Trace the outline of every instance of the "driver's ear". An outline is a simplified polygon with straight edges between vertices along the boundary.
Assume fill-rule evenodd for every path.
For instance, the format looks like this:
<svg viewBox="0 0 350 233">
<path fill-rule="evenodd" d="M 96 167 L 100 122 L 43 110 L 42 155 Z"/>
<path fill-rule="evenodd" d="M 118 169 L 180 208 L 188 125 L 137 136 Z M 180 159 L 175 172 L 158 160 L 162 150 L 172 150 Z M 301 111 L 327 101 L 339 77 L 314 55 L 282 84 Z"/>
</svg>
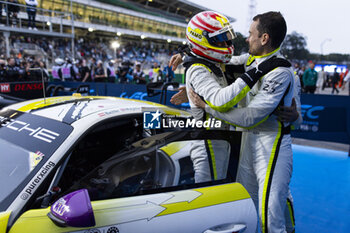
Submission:
<svg viewBox="0 0 350 233">
<path fill-rule="evenodd" d="M 261 43 L 262 47 L 263 46 L 267 44 L 268 42 L 269 44 L 270 38 L 268 33 L 263 33 L 261 37 L 261 41 L 260 39 Z"/>
</svg>

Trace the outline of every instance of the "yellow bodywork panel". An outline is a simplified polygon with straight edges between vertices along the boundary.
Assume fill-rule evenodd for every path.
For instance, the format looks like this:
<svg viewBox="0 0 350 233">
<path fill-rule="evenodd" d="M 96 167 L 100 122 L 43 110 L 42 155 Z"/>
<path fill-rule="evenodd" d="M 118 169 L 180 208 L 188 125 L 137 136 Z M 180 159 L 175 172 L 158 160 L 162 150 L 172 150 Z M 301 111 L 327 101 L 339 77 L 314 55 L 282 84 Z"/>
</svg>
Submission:
<svg viewBox="0 0 350 233">
<path fill-rule="evenodd" d="M 63 102 L 68 101 L 79 99 L 112 99 L 129 100 L 130 102 L 134 102 L 147 104 L 151 107 L 157 107 L 165 113 L 169 115 L 182 116 L 190 116 L 190 114 L 184 111 L 179 110 L 174 108 L 170 108 L 164 105 L 163 105 L 156 103 L 141 100 L 131 99 L 125 99 L 116 97 L 100 96 L 62 96 L 60 97 L 52 97 L 44 99 L 41 99 L 27 104 L 18 108 L 17 110 L 20 111 L 24 112 L 33 110 L 44 107 L 49 106 Z"/>
<path fill-rule="evenodd" d="M 244 189 L 242 185 L 238 183 L 234 183 L 232 184 L 222 185 L 204 188 L 196 189 L 192 190 L 198 192 L 202 194 L 191 202 L 186 202 L 188 201 L 166 204 L 160 205 L 166 208 L 162 213 L 161 212 L 158 216 L 177 213 L 185 211 L 192 210 L 225 203 L 237 201 L 250 198 L 248 192 Z M 172 194 L 176 195 L 175 193 Z"/>
<path fill-rule="evenodd" d="M 8 222 L 11 212 L 1 212 L 0 215 L 0 233 L 6 233 L 6 229 L 7 229 Z"/>
<path fill-rule="evenodd" d="M 96 224 L 93 228 L 97 228 L 107 226 L 113 224 L 121 224 L 127 222 L 148 219 L 157 218 L 165 215 L 176 214 L 193 210 L 237 201 L 250 198 L 248 193 L 240 183 L 227 184 L 195 189 L 159 194 L 121 198 L 112 199 L 104 201 L 96 201 L 92 202 Z M 50 209 L 46 208 L 47 209 L 32 210 L 25 212 L 15 223 L 10 230 L 10 233 L 25 233 L 30 232 L 41 233 L 52 232 L 52 233 L 77 231 L 90 228 L 58 227 L 51 221 L 47 215 Z M 149 210 L 155 208 L 158 212 L 151 216 L 148 216 Z"/>
</svg>

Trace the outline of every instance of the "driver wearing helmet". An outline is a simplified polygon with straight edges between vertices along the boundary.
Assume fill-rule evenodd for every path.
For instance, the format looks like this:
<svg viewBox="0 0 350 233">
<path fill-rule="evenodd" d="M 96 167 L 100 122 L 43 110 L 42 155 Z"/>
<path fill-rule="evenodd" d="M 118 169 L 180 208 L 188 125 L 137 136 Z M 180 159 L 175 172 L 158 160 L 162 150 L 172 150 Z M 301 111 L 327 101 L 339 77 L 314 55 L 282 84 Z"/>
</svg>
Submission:
<svg viewBox="0 0 350 233">
<path fill-rule="evenodd" d="M 228 111 L 219 108 L 215 109 L 208 103 L 204 103 L 201 98 L 190 91 L 191 102 L 200 107 L 217 118 L 222 119 L 235 125 L 246 129 L 242 135 L 241 153 L 237 177 L 237 181 L 245 187 L 253 199 L 259 213 L 262 233 L 275 232 L 294 232 L 294 222 L 291 197 L 289 186 L 292 170 L 292 155 L 290 131 L 292 122 L 282 120 L 272 113 L 280 106 L 291 106 L 297 89 L 293 71 L 288 63 L 279 52 L 279 48 L 285 36 L 287 29 L 285 20 L 279 12 L 268 12 L 254 17 L 250 28 L 248 40 L 249 46 L 249 54 L 240 56 L 232 60 L 234 64 L 243 64 L 246 71 L 245 75 L 253 79 L 251 71 L 255 69 L 255 73 L 265 73 L 266 75 L 254 86 L 240 103 L 240 108 L 235 108 Z M 223 92 L 215 92 L 221 88 L 212 81 L 206 84 L 217 96 L 223 96 L 227 90 L 223 87 Z M 231 86 L 231 92 L 234 93 L 237 80 Z M 270 69 L 276 65 L 275 69 Z M 288 215 L 293 218 L 288 219 Z"/>
<path fill-rule="evenodd" d="M 230 62 L 234 49 L 232 41 L 236 36 L 231 25 L 226 17 L 218 13 L 211 11 L 206 11 L 196 14 L 190 21 L 187 27 L 186 36 L 190 51 L 184 62 L 186 81 L 187 96 L 191 89 L 196 93 L 213 109 L 224 112 L 230 109 L 234 106 L 247 94 L 257 81 L 270 71 L 279 66 L 286 66 L 291 65 L 274 57 L 263 62 L 256 67 L 246 72 L 228 87 L 227 82 L 221 65 Z M 202 182 L 214 179 L 222 179 L 226 177 L 228 161 L 228 144 L 216 141 L 195 141 L 191 148 L 191 157 L 194 167 L 196 182 Z M 204 120 L 212 116 L 202 109 L 196 108 L 195 104 L 190 100 L 190 104 L 193 116 L 197 120 Z M 228 125 L 222 124 L 222 129 L 229 129 Z"/>
<path fill-rule="evenodd" d="M 235 36 L 231 25 L 226 17 L 213 11 L 205 11 L 194 16 L 190 21 L 186 30 L 186 37 L 192 54 L 184 62 L 186 81 L 186 89 L 190 90 L 191 88 L 205 99 L 209 98 L 206 85 L 203 85 L 207 79 L 215 79 L 222 88 L 228 85 L 219 64 L 229 62 L 233 52 L 232 40 Z M 195 182 L 197 183 L 220 179 L 224 179 L 226 176 L 230 149 L 228 143 L 223 141 L 218 141 L 205 140 L 201 141 L 193 141 L 190 151 L 195 173 Z M 190 101 L 192 114 L 196 120 L 207 120 L 210 116 L 204 111 L 198 108 Z M 228 131 L 229 127 L 227 124 L 221 123 L 221 129 Z"/>
</svg>

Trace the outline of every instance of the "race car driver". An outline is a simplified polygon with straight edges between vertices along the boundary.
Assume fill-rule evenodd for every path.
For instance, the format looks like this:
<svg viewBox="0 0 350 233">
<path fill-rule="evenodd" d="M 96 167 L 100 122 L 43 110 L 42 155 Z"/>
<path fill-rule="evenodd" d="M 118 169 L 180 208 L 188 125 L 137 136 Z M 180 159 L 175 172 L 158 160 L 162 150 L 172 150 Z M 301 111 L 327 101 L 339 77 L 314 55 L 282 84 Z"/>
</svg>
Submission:
<svg viewBox="0 0 350 233">
<path fill-rule="evenodd" d="M 295 87 L 294 75 L 291 68 L 280 67 L 265 75 L 261 82 L 257 83 L 246 97 L 240 103 L 240 107 L 223 113 L 217 112 L 221 109 L 213 109 L 209 104 L 205 104 L 194 92 L 190 91 L 191 101 L 214 116 L 249 130 L 243 133 L 242 147 L 237 180 L 246 188 L 259 208 L 259 214 L 262 232 L 291 232 L 295 229 L 286 226 L 284 215 L 287 199 L 289 195 L 289 186 L 292 170 L 292 156 L 290 130 L 290 123 L 283 123 L 272 114 L 279 105 L 291 106 Z M 267 60 L 273 56 L 282 57 L 278 50 L 286 34 L 286 24 L 282 15 L 278 12 L 268 12 L 254 17 L 249 31 L 250 35 L 247 40 L 249 44 L 249 53 L 254 56 L 245 55 L 237 57 L 236 61 L 240 62 L 245 61 L 245 66 L 247 70 L 260 66 L 263 61 Z M 216 89 L 221 88 L 216 85 Z"/>
<path fill-rule="evenodd" d="M 259 70 L 255 69 L 249 71 L 237 80 L 229 87 L 223 88 L 227 92 L 220 94 L 211 91 L 210 85 L 213 81 L 220 89 L 228 85 L 221 69 L 220 64 L 229 62 L 233 54 L 233 47 L 232 40 L 235 36 L 231 25 L 226 17 L 218 13 L 210 11 L 206 11 L 195 15 L 189 22 L 186 33 L 187 39 L 190 49 L 190 55 L 184 62 L 186 78 L 186 82 L 187 90 L 193 89 L 209 103 L 214 108 L 228 110 L 238 102 L 263 75 L 275 68 L 279 66 L 289 66 L 289 63 L 274 57 L 265 62 L 259 66 Z M 227 171 L 229 149 L 227 143 L 215 141 L 195 141 L 191 148 L 191 156 L 194 166 L 196 182 L 204 182 L 213 179 L 221 179 L 225 178 Z M 196 120 L 205 120 L 209 117 L 202 109 L 196 108 L 192 108 L 192 112 Z M 223 125 L 222 129 L 228 129 L 228 125 Z M 218 103 L 225 101 L 225 105 L 218 105 Z M 226 104 L 225 99 L 230 99 Z M 190 101 L 191 108 L 193 103 Z"/>
<path fill-rule="evenodd" d="M 233 50 L 233 45 L 228 43 L 234 38 L 234 32 L 226 17 L 213 11 L 206 11 L 196 15 L 190 20 L 186 30 L 187 41 L 191 46 L 191 57 L 184 64 L 186 68 L 185 74 L 186 76 L 186 84 L 189 91 L 191 87 L 204 98 L 208 98 L 205 91 L 206 89 L 205 80 L 211 78 L 221 87 L 227 86 L 227 82 L 223 76 L 223 73 L 220 67 L 216 65 L 230 60 Z M 226 175 L 230 149 L 228 143 L 221 141 L 213 141 L 208 140 L 204 141 L 193 141 L 190 152 L 195 174 L 195 183 L 205 182 L 216 179 L 224 179 Z M 206 120 L 210 117 L 201 109 L 197 108 L 190 102 L 192 114 L 196 120 Z M 206 32 L 214 33 L 219 31 L 224 35 L 219 41 L 214 41 L 215 35 L 212 39 Z M 222 124 L 222 129 L 229 129 L 228 124 Z"/>
</svg>

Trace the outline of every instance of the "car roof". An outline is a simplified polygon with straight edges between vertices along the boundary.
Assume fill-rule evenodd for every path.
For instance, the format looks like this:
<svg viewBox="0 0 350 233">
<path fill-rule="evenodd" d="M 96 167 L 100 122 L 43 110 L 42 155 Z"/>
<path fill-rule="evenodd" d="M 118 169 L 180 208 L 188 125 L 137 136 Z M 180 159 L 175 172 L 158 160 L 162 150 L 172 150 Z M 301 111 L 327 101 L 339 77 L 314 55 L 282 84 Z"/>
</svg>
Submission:
<svg viewBox="0 0 350 233">
<path fill-rule="evenodd" d="M 14 104 L 7 107 L 6 109 L 11 109 L 23 112 L 29 112 L 33 114 L 42 116 L 70 124 L 81 119 L 89 115 L 95 115 L 101 117 L 107 115 L 113 116 L 134 113 L 141 113 L 147 111 L 155 111 L 158 109 L 162 112 L 173 115 L 182 115 L 189 116 L 188 112 L 183 111 L 152 102 L 130 99 L 102 96 L 63 96 L 59 97 L 52 97 L 44 99 L 44 98 L 26 101 Z"/>
</svg>

